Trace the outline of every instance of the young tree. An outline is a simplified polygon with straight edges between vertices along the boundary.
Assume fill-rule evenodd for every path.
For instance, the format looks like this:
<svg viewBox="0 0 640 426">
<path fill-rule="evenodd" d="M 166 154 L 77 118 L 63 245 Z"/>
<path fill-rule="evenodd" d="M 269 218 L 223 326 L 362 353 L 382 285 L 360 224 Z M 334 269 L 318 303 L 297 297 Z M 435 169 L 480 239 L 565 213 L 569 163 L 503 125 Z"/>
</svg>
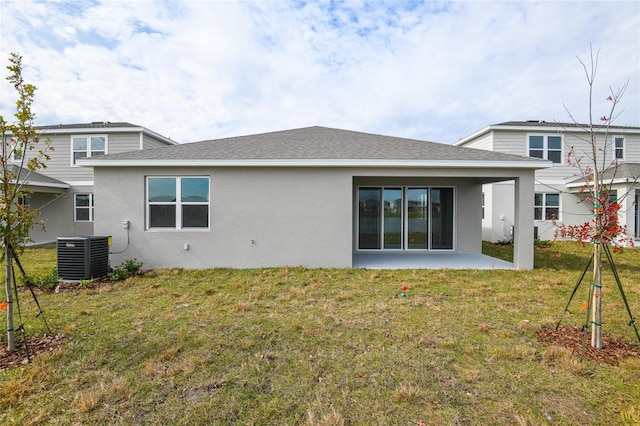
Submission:
<svg viewBox="0 0 640 426">
<path fill-rule="evenodd" d="M 587 64 L 578 58 L 584 70 L 589 88 L 589 102 L 588 106 L 589 122 L 586 126 L 577 122 L 569 110 L 565 107 L 575 125 L 583 128 L 586 135 L 584 140 L 588 142 L 589 151 L 579 152 L 572 146 L 568 153 L 568 163 L 579 169 L 579 174 L 584 181 L 581 191 L 585 196 L 584 201 L 590 204 L 593 219 L 582 224 L 571 226 L 561 225 L 558 234 L 562 237 L 575 239 L 582 243 L 592 244 L 593 276 L 588 304 L 591 318 L 591 345 L 596 348 L 602 348 L 602 271 L 604 250 L 609 250 L 610 246 L 621 248 L 628 244 L 633 245 L 633 239 L 628 235 L 626 226 L 620 226 L 618 222 L 618 214 L 622 200 L 630 195 L 629 192 L 612 197 L 612 183 L 618 170 L 618 166 L 610 130 L 614 122 L 619 115 L 618 106 L 628 86 L 628 81 L 617 90 L 609 89 L 610 93 L 607 99 L 610 103 L 608 114 L 600 117 L 600 124 L 594 124 L 593 115 L 594 82 L 597 73 L 599 50 L 595 54 L 591 48 L 590 62 Z"/>
<path fill-rule="evenodd" d="M 49 159 L 48 153 L 52 148 L 48 139 L 42 141 L 34 125 L 35 115 L 32 110 L 36 86 L 24 82 L 22 70 L 22 57 L 12 52 L 7 68 L 9 72 L 7 79 L 11 84 L 17 95 L 16 105 L 13 122 L 9 123 L 0 115 L 1 146 L 0 161 L 0 237 L 4 251 L 6 271 L 6 302 L 0 304 L 7 312 L 7 330 L 8 350 L 15 350 L 13 319 L 12 267 L 14 254 L 22 252 L 24 246 L 29 240 L 29 231 L 33 226 L 38 214 L 26 201 L 29 195 L 26 186 L 31 174 L 35 171 L 46 167 L 44 161 Z"/>
</svg>

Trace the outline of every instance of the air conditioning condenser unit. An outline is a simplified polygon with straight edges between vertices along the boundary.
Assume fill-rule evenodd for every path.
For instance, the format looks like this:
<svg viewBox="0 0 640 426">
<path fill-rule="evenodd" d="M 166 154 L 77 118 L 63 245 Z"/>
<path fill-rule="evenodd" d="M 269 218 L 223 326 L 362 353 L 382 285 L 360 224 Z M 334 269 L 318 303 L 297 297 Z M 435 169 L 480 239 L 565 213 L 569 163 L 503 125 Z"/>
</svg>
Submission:
<svg viewBox="0 0 640 426">
<path fill-rule="evenodd" d="M 75 237 L 57 237 L 57 263 L 58 275 L 61 280 L 72 281 L 88 280 L 103 277 L 109 274 L 109 244 L 108 237 L 104 236 L 79 236 Z"/>
</svg>

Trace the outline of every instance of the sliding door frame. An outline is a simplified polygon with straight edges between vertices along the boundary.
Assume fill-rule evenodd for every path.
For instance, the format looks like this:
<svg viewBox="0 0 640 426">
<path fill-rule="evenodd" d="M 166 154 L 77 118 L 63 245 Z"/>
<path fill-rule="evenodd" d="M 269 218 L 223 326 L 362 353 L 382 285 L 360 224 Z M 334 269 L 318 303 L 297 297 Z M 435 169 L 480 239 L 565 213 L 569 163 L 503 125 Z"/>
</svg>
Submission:
<svg viewBox="0 0 640 426">
<path fill-rule="evenodd" d="M 456 248 L 456 236 L 457 232 L 456 219 L 457 215 L 456 186 L 437 185 L 357 185 L 355 199 L 355 252 L 393 252 L 397 253 L 444 252 L 454 252 Z M 427 213 L 427 248 L 409 248 L 410 243 L 409 238 L 409 190 L 422 189 L 427 190 L 427 203 L 426 207 Z M 440 189 L 452 189 L 452 200 L 451 217 L 447 217 L 451 222 L 451 248 L 433 248 L 434 228 L 434 216 L 433 212 L 434 206 L 432 197 L 433 191 Z M 360 248 L 360 242 L 361 232 L 360 228 L 361 210 L 360 190 L 380 190 L 378 210 L 378 234 L 379 241 L 376 248 Z M 401 234 L 401 243 L 399 248 L 385 248 L 385 190 L 396 190 L 401 189 L 402 209 L 400 218 Z"/>
</svg>

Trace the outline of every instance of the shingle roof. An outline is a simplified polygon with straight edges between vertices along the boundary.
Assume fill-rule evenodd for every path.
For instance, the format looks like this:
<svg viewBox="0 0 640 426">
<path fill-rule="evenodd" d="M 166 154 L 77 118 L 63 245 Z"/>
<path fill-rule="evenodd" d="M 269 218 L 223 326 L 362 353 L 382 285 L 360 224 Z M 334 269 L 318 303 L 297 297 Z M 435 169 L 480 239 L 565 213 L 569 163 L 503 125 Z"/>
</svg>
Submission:
<svg viewBox="0 0 640 426">
<path fill-rule="evenodd" d="M 622 181 L 631 182 L 640 182 L 640 163 L 620 163 L 609 168 L 602 173 L 602 178 L 605 183 Z M 568 186 L 577 186 L 585 183 L 585 177 L 580 177 L 568 183 Z M 586 178 L 587 182 L 591 180 L 591 175 Z"/>
<path fill-rule="evenodd" d="M 52 125 L 36 126 L 38 130 L 54 130 L 59 129 L 63 130 L 68 129 L 88 129 L 93 128 L 97 129 L 108 128 L 125 128 L 129 127 L 134 128 L 140 128 L 143 126 L 140 126 L 126 122 L 93 122 L 89 123 L 65 124 Z"/>
<path fill-rule="evenodd" d="M 115 154 L 94 158 L 91 165 L 108 165 L 109 161 L 124 160 L 140 161 L 163 160 L 408 160 L 497 162 L 495 161 L 540 162 L 539 159 L 475 149 L 458 147 L 445 144 L 316 126 L 304 128 L 197 142 L 154 149 Z"/>
<path fill-rule="evenodd" d="M 37 186 L 48 186 L 53 187 L 68 188 L 69 185 L 59 180 L 50 177 L 40 173 L 38 173 L 12 164 L 8 166 L 10 170 L 15 176 L 20 176 L 20 181 L 24 181 L 25 177 L 29 176 L 26 182 L 24 182 L 28 185 Z"/>
<path fill-rule="evenodd" d="M 529 120 L 525 121 L 509 121 L 493 125 L 495 126 L 522 127 L 536 127 L 547 128 L 551 127 L 556 128 L 560 127 L 565 128 L 569 128 L 584 129 L 589 127 L 589 124 L 573 123 L 551 122 L 540 120 Z M 609 128 L 620 129 L 633 129 L 638 130 L 640 127 L 628 126 L 620 126 L 613 124 Z M 606 126 L 594 124 L 594 128 L 605 128 Z"/>
</svg>

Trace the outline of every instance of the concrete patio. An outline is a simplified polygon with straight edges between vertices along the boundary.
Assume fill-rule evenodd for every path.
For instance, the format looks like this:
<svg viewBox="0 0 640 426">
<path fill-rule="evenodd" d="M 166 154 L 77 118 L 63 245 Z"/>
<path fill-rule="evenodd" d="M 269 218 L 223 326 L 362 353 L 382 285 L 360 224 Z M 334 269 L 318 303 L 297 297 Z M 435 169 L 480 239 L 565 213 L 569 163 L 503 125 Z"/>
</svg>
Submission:
<svg viewBox="0 0 640 426">
<path fill-rule="evenodd" d="M 478 269 L 482 270 L 505 269 L 514 269 L 513 263 L 481 254 L 471 253 L 431 253 L 427 254 L 423 253 L 358 253 L 353 255 L 352 264 L 352 268 L 379 269 Z"/>
</svg>

